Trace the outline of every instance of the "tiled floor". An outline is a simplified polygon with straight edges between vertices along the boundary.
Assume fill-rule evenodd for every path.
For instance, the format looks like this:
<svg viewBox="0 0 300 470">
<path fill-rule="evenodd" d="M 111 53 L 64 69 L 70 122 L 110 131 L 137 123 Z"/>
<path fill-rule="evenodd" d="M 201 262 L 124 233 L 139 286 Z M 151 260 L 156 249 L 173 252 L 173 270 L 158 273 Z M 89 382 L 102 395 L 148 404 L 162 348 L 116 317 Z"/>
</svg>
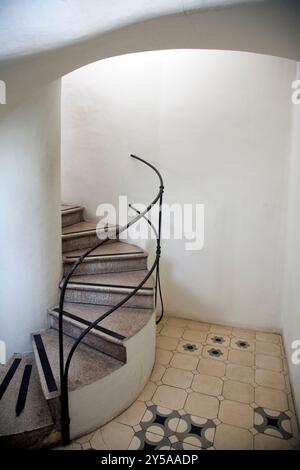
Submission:
<svg viewBox="0 0 300 470">
<path fill-rule="evenodd" d="M 299 435 L 290 388 L 286 363 L 280 335 L 172 318 L 167 318 L 158 327 L 156 363 L 150 380 L 136 402 L 121 415 L 100 429 L 73 442 L 70 447 L 74 449 L 194 449 L 299 449 Z"/>
</svg>

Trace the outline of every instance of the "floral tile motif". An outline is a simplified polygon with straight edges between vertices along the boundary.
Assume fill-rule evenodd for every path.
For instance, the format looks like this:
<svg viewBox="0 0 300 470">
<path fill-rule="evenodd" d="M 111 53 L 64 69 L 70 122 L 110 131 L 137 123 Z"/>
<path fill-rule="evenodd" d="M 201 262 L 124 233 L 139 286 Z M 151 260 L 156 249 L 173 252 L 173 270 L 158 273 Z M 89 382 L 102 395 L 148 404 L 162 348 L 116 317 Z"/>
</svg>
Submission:
<svg viewBox="0 0 300 470">
<path fill-rule="evenodd" d="M 175 433 L 180 418 L 180 414 L 176 411 L 174 411 L 154 405 L 151 405 L 146 411 L 140 423 L 141 428 L 145 431 L 156 434 L 162 435 L 167 437 Z"/>
<path fill-rule="evenodd" d="M 151 406 L 146 411 L 140 423 L 142 430 L 136 432 L 128 449 L 135 450 L 149 449 L 148 450 L 176 449 L 180 450 L 193 448 L 197 449 L 206 449 L 212 446 L 216 425 L 212 420 L 198 417 L 187 414 L 182 415 L 175 411 L 168 410 L 157 406 Z"/>
<path fill-rule="evenodd" d="M 250 345 L 246 340 L 239 340 L 235 342 L 236 346 L 237 346 L 242 349 L 247 349 L 251 346 Z"/>
<path fill-rule="evenodd" d="M 223 353 L 220 349 L 212 348 L 208 350 L 208 354 L 213 357 L 219 357 L 223 355 Z"/>
<path fill-rule="evenodd" d="M 187 414 L 182 416 L 181 417 L 177 426 L 176 435 L 179 442 L 173 447 L 177 449 L 185 449 L 184 444 L 192 445 L 200 448 L 205 449 L 212 446 L 215 432 L 216 424 L 210 419 L 205 418 L 201 418 Z"/>
<path fill-rule="evenodd" d="M 188 344 L 185 344 L 182 346 L 185 351 L 193 352 L 198 350 L 197 346 L 194 344 L 186 343 Z"/>
<path fill-rule="evenodd" d="M 211 341 L 217 344 L 221 344 L 225 343 L 225 339 L 221 336 L 216 336 L 218 335 L 211 337 Z"/>
<path fill-rule="evenodd" d="M 91 437 L 75 442 L 76 447 L 86 450 L 107 448 L 112 449 L 118 446 L 132 450 L 145 449 L 149 452 L 161 450 L 196 451 L 218 449 L 248 449 L 253 448 L 270 449 L 299 449 L 300 437 L 295 416 L 293 401 L 288 382 L 288 369 L 279 337 L 273 335 L 236 328 L 231 328 L 177 319 L 170 322 L 162 322 L 163 334 L 158 335 L 156 362 L 150 381 L 138 399 L 140 403 L 133 409 L 138 410 L 130 424 L 111 423 L 107 426 L 118 425 L 122 430 L 127 429 L 125 442 L 120 442 L 120 436 L 111 440 L 106 426 Z M 105 446 L 101 436 L 105 432 Z M 248 427 L 242 428 L 244 420 Z M 251 423 L 247 420 L 251 414 Z"/>
<path fill-rule="evenodd" d="M 152 433 L 150 432 L 140 431 L 135 434 L 132 440 L 128 449 L 131 450 L 171 450 L 171 444 L 170 440 L 166 438 L 162 435 Z"/>
<path fill-rule="evenodd" d="M 261 407 L 255 408 L 255 422 L 254 427 L 257 431 L 261 433 L 268 434 L 275 437 L 279 437 L 284 439 L 288 439 L 292 438 L 290 420 L 289 416 L 286 413 L 277 411 L 266 410 Z"/>
</svg>

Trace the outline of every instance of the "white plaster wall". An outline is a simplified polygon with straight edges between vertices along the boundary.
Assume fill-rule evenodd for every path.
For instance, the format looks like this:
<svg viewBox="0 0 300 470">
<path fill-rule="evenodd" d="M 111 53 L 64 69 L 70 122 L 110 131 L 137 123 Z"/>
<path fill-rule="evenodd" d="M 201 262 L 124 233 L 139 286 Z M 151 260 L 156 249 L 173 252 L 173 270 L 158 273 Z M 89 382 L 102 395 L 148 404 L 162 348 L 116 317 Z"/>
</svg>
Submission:
<svg viewBox="0 0 300 470">
<path fill-rule="evenodd" d="M 23 352 L 31 350 L 30 332 L 46 326 L 47 313 L 46 309 L 57 301 L 58 293 L 58 284 L 61 271 L 60 220 L 60 80 L 43 88 L 2 120 L 0 124 L 0 150 L 1 180 L 0 189 L 1 211 L 0 250 L 0 338 L 6 342 L 7 358 L 14 352 Z"/>
<path fill-rule="evenodd" d="M 292 343 L 296 340 L 300 341 L 300 313 L 299 309 L 300 303 L 300 248 L 299 244 L 300 238 L 300 187 L 299 183 L 300 175 L 300 104 L 293 104 L 293 122 L 291 144 L 291 154 L 289 170 L 289 191 L 288 196 L 287 219 L 286 256 L 282 311 L 282 321 L 283 335 L 289 364 L 290 370 L 290 375 L 293 387 L 295 403 L 300 418 L 300 365 L 292 363 L 291 356 L 295 349 L 292 349 Z M 300 64 L 298 64 L 297 78 L 300 79 Z"/>
<path fill-rule="evenodd" d="M 295 62 L 259 55 L 242 53 L 188 50 L 129 55 L 98 62 L 75 72 L 63 78 L 62 111 L 62 188 L 64 201 L 86 204 L 89 215 L 95 215 L 95 208 L 101 202 L 115 203 L 119 194 L 129 194 L 133 201 L 148 202 L 153 194 L 154 177 L 148 178 L 149 172 L 130 160 L 129 153 L 135 153 L 157 164 L 165 177 L 167 203 L 205 203 L 205 245 L 202 251 L 186 252 L 183 241 L 164 241 L 162 270 L 165 301 L 168 312 L 192 318 L 244 326 L 274 329 L 280 328 L 281 289 L 283 254 L 283 216 L 291 115 L 290 88 L 295 72 Z"/>
</svg>

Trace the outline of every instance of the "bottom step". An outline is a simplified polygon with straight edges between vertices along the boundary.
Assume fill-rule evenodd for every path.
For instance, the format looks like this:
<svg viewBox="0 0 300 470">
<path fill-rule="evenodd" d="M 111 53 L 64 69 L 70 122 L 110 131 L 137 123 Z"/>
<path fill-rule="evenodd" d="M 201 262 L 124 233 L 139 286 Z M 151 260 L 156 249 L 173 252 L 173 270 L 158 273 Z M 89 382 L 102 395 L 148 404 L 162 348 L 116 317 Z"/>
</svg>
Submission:
<svg viewBox="0 0 300 470">
<path fill-rule="evenodd" d="M 25 355 L 14 355 L 5 368 L 3 368 L 0 374 L 0 387 L 1 391 L 0 408 L 0 448 L 30 448 L 41 447 L 49 445 L 59 441 L 59 435 L 55 430 L 53 421 L 46 401 L 42 391 L 37 370 L 34 359 L 33 354 Z"/>
</svg>

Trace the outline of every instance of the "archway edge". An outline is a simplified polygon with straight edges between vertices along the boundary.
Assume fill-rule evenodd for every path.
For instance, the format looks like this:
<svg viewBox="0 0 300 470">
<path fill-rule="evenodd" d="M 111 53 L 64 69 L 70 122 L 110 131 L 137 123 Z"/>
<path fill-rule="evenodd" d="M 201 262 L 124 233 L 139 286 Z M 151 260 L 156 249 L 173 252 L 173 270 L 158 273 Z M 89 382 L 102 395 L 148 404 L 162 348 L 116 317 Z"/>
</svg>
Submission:
<svg viewBox="0 0 300 470">
<path fill-rule="evenodd" d="M 108 32 L 96 34 L 90 38 L 62 47 L 21 58 L 3 61 L 1 67 L 1 79 L 5 81 L 7 88 L 7 104 L 0 108 L 1 117 L 41 87 L 83 66 L 98 60 L 129 53 L 167 49 L 212 49 L 251 52 L 272 55 L 300 61 L 300 3 L 292 0 L 272 0 L 272 9 L 269 1 L 249 3 L 214 9 L 185 12 L 162 16 L 130 24 L 124 24 Z"/>
</svg>

